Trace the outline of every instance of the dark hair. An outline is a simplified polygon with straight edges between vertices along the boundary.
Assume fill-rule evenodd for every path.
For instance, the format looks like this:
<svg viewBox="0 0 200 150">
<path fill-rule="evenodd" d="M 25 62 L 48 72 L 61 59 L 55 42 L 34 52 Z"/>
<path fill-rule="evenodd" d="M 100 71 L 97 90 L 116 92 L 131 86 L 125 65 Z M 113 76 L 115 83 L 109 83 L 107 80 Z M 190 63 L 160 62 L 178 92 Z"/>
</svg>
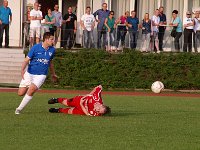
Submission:
<svg viewBox="0 0 200 150">
<path fill-rule="evenodd" d="M 114 14 L 114 11 L 111 11 L 110 10 L 109 15 L 112 13 Z"/>
<path fill-rule="evenodd" d="M 53 11 L 52 10 L 50 7 L 47 7 L 46 11 L 47 9 L 47 14 L 49 10 Z"/>
<path fill-rule="evenodd" d="M 88 6 L 85 8 L 88 9 L 88 8 L 91 9 L 91 8 L 92 7 Z"/>
<path fill-rule="evenodd" d="M 102 2 L 102 6 L 106 4 L 106 5 L 108 4 L 104 2 L 103 4 Z"/>
<path fill-rule="evenodd" d="M 47 39 L 48 39 L 52 36 L 54 36 L 49 32 L 45 32 L 43 36 L 43 42 Z"/>
<path fill-rule="evenodd" d="M 110 114 L 111 112 L 111 108 L 109 106 L 105 106 L 104 104 L 105 109 L 105 113 L 102 115 Z"/>
<path fill-rule="evenodd" d="M 173 13 L 178 14 L 178 11 L 177 10 L 173 10 L 172 14 Z"/>
</svg>

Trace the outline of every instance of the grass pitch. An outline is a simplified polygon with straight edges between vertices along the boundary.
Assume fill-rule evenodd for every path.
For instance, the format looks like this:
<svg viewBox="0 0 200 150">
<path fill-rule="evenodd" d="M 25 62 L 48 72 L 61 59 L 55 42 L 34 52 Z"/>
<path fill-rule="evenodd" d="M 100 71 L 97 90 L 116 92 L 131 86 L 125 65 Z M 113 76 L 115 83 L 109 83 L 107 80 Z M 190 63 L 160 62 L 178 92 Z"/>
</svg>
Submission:
<svg viewBox="0 0 200 150">
<path fill-rule="evenodd" d="M 48 105 L 47 100 L 52 97 L 60 97 L 64 96 L 71 97 L 75 95 L 53 94 L 43 94 L 39 93 L 35 95 L 33 99 L 20 115 L 14 115 L 15 108 L 21 103 L 21 98 L 14 93 L 0 93 L 0 150 L 70 150 L 74 150 L 78 149 L 83 150 L 88 150 L 92 149 L 99 150 L 168 150 L 195 150 L 200 149 L 200 100 L 196 98 L 158 97 L 144 97 L 122 96 L 114 96 L 104 95 L 103 97 L 106 104 L 112 108 L 112 113 L 110 116 L 100 117 L 74 116 L 61 114 L 52 114 L 48 112 L 48 108 L 55 105 Z M 59 107 L 60 105 L 56 103 L 55 107 Z"/>
</svg>

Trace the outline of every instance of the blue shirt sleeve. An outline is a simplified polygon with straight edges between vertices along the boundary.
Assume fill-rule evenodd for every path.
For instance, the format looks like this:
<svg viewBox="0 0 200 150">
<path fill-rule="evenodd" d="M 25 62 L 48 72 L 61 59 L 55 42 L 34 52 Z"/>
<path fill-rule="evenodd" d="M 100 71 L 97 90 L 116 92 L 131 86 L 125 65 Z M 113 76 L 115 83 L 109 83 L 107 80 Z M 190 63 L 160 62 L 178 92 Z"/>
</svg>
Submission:
<svg viewBox="0 0 200 150">
<path fill-rule="evenodd" d="M 10 7 L 9 10 L 9 15 L 12 16 L 12 13 Z"/>
<path fill-rule="evenodd" d="M 33 58 L 35 49 L 35 46 L 33 46 L 29 52 L 27 56 L 31 59 Z"/>
<path fill-rule="evenodd" d="M 93 13 L 94 17 L 95 17 L 95 19 L 98 14 L 99 10 L 97 10 L 97 11 Z"/>
</svg>

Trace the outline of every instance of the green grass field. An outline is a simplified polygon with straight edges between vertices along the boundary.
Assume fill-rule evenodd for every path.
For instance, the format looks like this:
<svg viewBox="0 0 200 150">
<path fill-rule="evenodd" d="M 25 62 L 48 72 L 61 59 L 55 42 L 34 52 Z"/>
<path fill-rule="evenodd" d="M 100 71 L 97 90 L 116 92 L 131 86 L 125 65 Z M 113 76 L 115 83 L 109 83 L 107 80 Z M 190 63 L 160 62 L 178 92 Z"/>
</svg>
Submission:
<svg viewBox="0 0 200 150">
<path fill-rule="evenodd" d="M 103 95 L 104 102 L 112 108 L 112 112 L 111 116 L 101 117 L 73 116 L 61 114 L 50 114 L 48 111 L 49 105 L 47 104 L 47 100 L 52 97 L 66 96 L 63 94 L 36 94 L 31 102 L 25 109 L 22 114 L 18 115 L 14 114 L 15 109 L 21 101 L 21 98 L 14 93 L 0 93 L 0 150 L 77 150 L 88 150 L 92 149 L 97 150 L 175 150 L 195 150 L 200 149 L 200 100 L 196 98 L 158 97 L 147 97 L 115 96 Z M 56 103 L 56 107 L 61 106 Z M 74 95 L 66 95 L 70 97 Z"/>
</svg>

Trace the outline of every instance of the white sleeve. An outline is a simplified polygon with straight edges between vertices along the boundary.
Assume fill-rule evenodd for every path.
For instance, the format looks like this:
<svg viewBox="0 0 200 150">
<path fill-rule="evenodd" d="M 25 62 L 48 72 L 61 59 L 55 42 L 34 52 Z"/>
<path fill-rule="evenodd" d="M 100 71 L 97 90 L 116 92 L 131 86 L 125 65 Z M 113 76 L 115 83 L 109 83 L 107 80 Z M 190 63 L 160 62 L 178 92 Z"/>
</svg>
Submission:
<svg viewBox="0 0 200 150">
<path fill-rule="evenodd" d="M 187 18 L 184 18 L 183 23 L 183 25 L 186 25 L 187 23 Z"/>
<path fill-rule="evenodd" d="M 84 14 L 81 18 L 81 21 L 84 21 L 85 19 Z"/>
</svg>

